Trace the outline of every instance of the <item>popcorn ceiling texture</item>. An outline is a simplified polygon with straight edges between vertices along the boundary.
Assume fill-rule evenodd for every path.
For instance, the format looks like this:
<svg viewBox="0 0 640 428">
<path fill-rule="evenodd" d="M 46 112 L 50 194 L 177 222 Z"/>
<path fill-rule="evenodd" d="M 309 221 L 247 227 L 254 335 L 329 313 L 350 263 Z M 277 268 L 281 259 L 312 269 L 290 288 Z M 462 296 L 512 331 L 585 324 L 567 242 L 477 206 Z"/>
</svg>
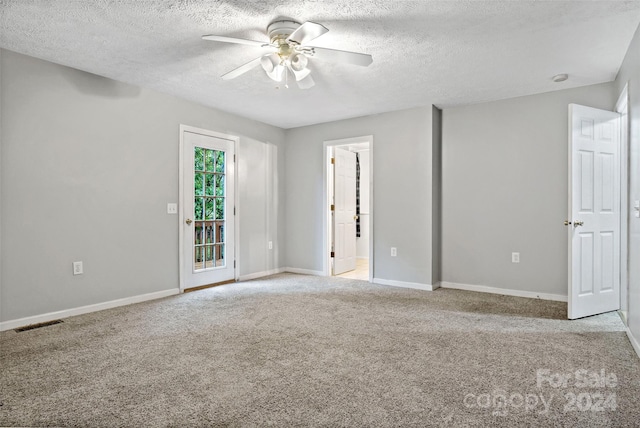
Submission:
<svg viewBox="0 0 640 428">
<path fill-rule="evenodd" d="M 0 47 L 139 86 L 154 89 L 280 127 L 287 128 L 432 104 L 444 107 L 488 101 L 610 81 L 614 79 L 640 19 L 640 1 L 548 2 L 524 1 L 398 1 L 380 0 L 322 1 L 300 0 L 293 1 L 149 0 L 0 0 Z M 303 22 L 309 20 L 325 25 L 331 31 L 314 41 L 313 45 L 369 53 L 375 60 L 369 68 L 311 60 L 310 65 L 317 86 L 309 90 L 279 88 L 258 68 L 232 81 L 223 81 L 219 76 L 261 55 L 261 48 L 200 40 L 205 33 L 267 41 L 266 26 L 280 16 Z M 559 84 L 551 82 L 552 75 L 569 72 L 570 80 Z"/>
</svg>

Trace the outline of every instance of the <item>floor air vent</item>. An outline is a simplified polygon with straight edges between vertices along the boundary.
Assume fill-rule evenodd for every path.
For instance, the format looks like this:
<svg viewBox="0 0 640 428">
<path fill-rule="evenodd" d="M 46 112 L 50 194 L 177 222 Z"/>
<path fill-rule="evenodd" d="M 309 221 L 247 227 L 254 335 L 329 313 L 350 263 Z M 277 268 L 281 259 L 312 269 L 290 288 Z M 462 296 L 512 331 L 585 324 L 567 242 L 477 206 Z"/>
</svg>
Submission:
<svg viewBox="0 0 640 428">
<path fill-rule="evenodd" d="M 58 324 L 64 322 L 61 320 L 54 320 L 52 321 L 34 324 L 18 328 L 15 329 L 15 332 L 22 332 L 26 331 L 40 328 L 52 325 Z"/>
</svg>

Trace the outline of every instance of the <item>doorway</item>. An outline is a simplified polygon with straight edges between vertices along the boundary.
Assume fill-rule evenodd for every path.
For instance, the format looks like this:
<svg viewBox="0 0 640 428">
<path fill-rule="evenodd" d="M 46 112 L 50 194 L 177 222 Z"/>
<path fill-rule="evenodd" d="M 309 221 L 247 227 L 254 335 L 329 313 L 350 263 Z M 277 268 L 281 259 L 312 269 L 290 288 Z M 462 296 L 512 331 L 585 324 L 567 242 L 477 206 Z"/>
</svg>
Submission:
<svg viewBox="0 0 640 428">
<path fill-rule="evenodd" d="M 372 281 L 374 268 L 373 245 L 373 141 L 372 135 L 324 142 L 324 183 L 323 226 L 325 239 L 323 245 L 324 275 L 329 276 L 338 276 L 346 278 Z"/>
<path fill-rule="evenodd" d="M 181 126 L 180 151 L 180 219 L 180 290 L 186 290 L 234 281 L 236 277 L 235 165 L 235 150 L 237 138 L 230 136 L 196 128 Z"/>
<path fill-rule="evenodd" d="M 626 315 L 628 282 L 627 273 L 628 174 L 627 169 L 628 150 L 627 146 L 628 126 L 626 122 L 626 91 L 623 92 L 614 112 L 573 104 L 569 105 L 569 219 L 564 222 L 569 230 L 569 270 L 568 319 L 574 319 L 611 311 L 619 310 L 624 321 Z"/>
</svg>

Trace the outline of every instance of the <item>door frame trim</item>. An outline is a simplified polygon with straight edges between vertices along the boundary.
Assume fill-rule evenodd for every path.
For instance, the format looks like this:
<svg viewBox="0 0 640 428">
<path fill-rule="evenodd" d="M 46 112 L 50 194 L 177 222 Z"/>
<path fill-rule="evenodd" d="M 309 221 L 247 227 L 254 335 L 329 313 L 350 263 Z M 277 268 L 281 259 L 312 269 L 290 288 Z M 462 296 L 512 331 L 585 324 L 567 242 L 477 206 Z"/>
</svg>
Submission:
<svg viewBox="0 0 640 428">
<path fill-rule="evenodd" d="M 369 203 L 369 282 L 373 282 L 374 262 L 374 212 L 373 208 L 374 204 L 373 158 L 374 159 L 373 135 L 366 135 L 364 136 L 333 140 L 327 140 L 323 142 L 323 203 L 322 207 L 323 231 L 322 257 L 323 261 L 323 271 L 324 276 L 331 276 L 331 260 L 329 247 L 331 242 L 331 231 L 329 226 L 331 222 L 328 197 L 329 187 L 329 176 L 328 171 L 331 165 L 330 160 L 330 147 L 359 143 L 369 143 L 369 149 L 370 163 L 369 180 L 370 186 Z"/>
<path fill-rule="evenodd" d="M 187 132 L 233 141 L 236 159 L 234 161 L 234 204 L 235 208 L 234 223 L 234 281 L 238 281 L 239 253 L 239 210 L 238 179 L 237 161 L 238 155 L 239 137 L 228 134 L 182 124 L 180 124 L 179 133 L 179 188 L 178 201 L 179 265 L 179 289 L 181 293 L 185 291 L 184 244 L 184 230 L 183 223 L 185 220 L 183 207 L 184 189 L 184 134 Z"/>
<path fill-rule="evenodd" d="M 629 104 L 628 83 L 626 83 L 617 100 L 614 111 L 620 114 L 620 171 L 621 175 L 620 190 L 620 293 L 621 301 L 620 310 L 625 312 L 628 311 L 628 226 L 630 217 L 629 208 L 629 197 L 628 193 L 629 179 L 629 134 L 630 130 L 629 123 Z M 627 112 L 626 123 L 622 122 L 622 113 L 623 107 Z M 624 296 L 625 305 L 622 305 L 623 297 Z M 627 320 L 623 319 L 624 323 L 627 324 Z"/>
</svg>

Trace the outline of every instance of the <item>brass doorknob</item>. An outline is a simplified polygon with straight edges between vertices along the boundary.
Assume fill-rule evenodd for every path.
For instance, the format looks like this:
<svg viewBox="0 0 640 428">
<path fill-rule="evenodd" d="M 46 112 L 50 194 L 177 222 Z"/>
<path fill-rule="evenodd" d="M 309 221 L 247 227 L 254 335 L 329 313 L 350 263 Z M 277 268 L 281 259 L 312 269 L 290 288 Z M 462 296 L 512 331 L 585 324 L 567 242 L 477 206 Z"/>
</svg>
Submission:
<svg viewBox="0 0 640 428">
<path fill-rule="evenodd" d="M 358 215 L 354 215 L 353 219 L 356 220 L 358 219 Z"/>
<path fill-rule="evenodd" d="M 574 227 L 583 226 L 584 223 L 581 221 L 574 221 Z"/>
<path fill-rule="evenodd" d="M 185 222 L 188 226 L 189 225 L 192 223 L 192 220 L 190 219 L 186 219 Z"/>
</svg>

